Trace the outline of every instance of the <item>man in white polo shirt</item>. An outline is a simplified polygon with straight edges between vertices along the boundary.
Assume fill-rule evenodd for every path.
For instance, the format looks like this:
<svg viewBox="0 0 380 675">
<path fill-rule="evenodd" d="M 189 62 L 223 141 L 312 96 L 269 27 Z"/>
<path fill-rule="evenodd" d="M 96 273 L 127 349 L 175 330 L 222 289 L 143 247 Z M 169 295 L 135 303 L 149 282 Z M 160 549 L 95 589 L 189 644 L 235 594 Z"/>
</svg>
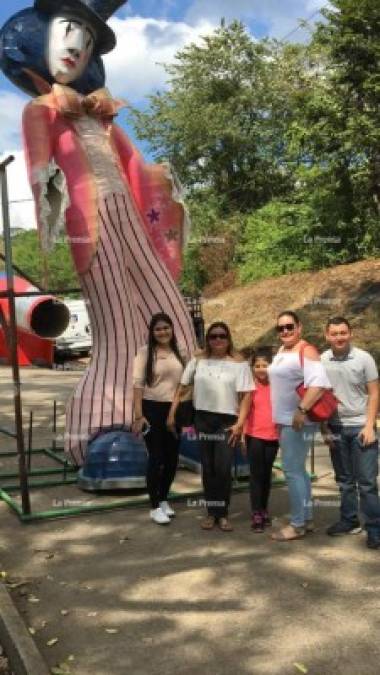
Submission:
<svg viewBox="0 0 380 675">
<path fill-rule="evenodd" d="M 379 404 L 379 390 L 378 371 L 373 357 L 367 352 L 351 345 L 352 334 L 349 322 L 343 317 L 339 316 L 329 319 L 326 329 L 326 338 L 331 347 L 320 356 L 339 402 L 338 411 L 329 421 L 328 427 L 331 433 L 328 442 L 330 446 L 332 460 L 341 495 L 340 520 L 326 530 L 330 536 L 360 533 L 359 498 L 360 494 L 360 509 L 364 516 L 368 548 L 380 549 L 380 503 L 377 482 L 379 449 L 376 428 L 376 420 Z"/>
</svg>

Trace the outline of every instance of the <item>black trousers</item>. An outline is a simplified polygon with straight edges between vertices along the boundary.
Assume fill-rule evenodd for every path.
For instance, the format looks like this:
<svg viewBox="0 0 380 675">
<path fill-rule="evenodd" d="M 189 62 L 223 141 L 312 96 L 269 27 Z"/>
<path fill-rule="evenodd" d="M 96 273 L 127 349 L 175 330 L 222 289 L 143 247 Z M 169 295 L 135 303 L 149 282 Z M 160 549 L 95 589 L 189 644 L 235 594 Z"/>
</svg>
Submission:
<svg viewBox="0 0 380 675">
<path fill-rule="evenodd" d="M 218 518 L 227 517 L 231 492 L 231 473 L 234 448 L 228 444 L 229 433 L 225 430 L 236 421 L 236 416 L 200 411 L 196 411 L 195 418 L 195 426 L 197 433 L 200 451 L 202 467 L 202 478 L 205 498 L 208 514 Z"/>
<path fill-rule="evenodd" d="M 170 488 L 175 476 L 178 462 L 178 457 L 179 441 L 176 436 L 167 429 L 166 422 L 171 405 L 171 402 L 159 402 L 143 399 L 142 404 L 142 410 L 143 414 L 149 422 L 151 427 L 150 431 L 145 436 L 145 440 L 148 452 L 148 460 L 146 480 L 147 480 L 147 486 L 152 508 L 156 509 L 161 501 L 166 501 Z"/>
<path fill-rule="evenodd" d="M 245 436 L 250 469 L 250 497 L 252 512 L 259 511 L 267 509 L 271 486 L 272 472 L 272 468 L 278 451 L 279 445 L 278 441 L 274 441 L 261 439 L 247 435 Z"/>
</svg>

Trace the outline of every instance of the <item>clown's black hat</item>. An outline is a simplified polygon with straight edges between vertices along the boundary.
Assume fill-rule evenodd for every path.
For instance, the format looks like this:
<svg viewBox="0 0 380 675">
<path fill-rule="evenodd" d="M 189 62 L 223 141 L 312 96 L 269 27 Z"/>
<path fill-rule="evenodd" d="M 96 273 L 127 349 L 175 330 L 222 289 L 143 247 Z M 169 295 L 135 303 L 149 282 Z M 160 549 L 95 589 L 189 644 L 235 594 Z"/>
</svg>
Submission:
<svg viewBox="0 0 380 675">
<path fill-rule="evenodd" d="M 116 38 L 112 29 L 108 26 L 106 22 L 118 8 L 122 6 L 128 0 L 35 0 L 34 5 L 37 10 L 50 15 L 59 14 L 66 11 L 73 11 L 84 19 L 95 29 L 97 37 L 96 42 L 96 49 L 101 55 L 110 51 L 115 47 L 116 42 Z"/>
</svg>

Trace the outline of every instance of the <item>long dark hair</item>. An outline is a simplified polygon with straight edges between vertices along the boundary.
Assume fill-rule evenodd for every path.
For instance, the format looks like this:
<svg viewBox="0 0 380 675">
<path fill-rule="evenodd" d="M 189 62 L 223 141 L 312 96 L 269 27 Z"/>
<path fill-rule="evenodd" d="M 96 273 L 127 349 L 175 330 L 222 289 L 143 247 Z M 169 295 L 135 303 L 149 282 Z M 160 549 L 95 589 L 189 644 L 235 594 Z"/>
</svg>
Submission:
<svg viewBox="0 0 380 675">
<path fill-rule="evenodd" d="M 169 344 L 171 349 L 178 360 L 183 366 L 185 365 L 184 360 L 180 353 L 176 337 L 174 331 L 174 327 L 172 319 L 165 313 L 161 312 L 153 315 L 149 325 L 148 342 L 148 352 L 146 368 L 146 375 L 145 380 L 147 385 L 150 386 L 153 384 L 154 376 L 154 363 L 156 348 L 158 344 L 154 335 L 154 327 L 161 321 L 171 326 L 172 330 L 172 337 Z"/>
<path fill-rule="evenodd" d="M 48 28 L 51 17 L 32 8 L 27 8 L 13 15 L 0 30 L 0 67 L 4 74 L 18 87 L 30 95 L 35 96 L 41 95 L 27 70 L 32 71 L 52 85 L 54 80 L 49 72 L 45 56 L 48 36 Z M 86 69 L 79 79 L 70 83 L 70 87 L 85 95 L 103 86 L 105 81 L 105 73 L 102 59 L 95 49 Z"/>
<path fill-rule="evenodd" d="M 206 333 L 204 354 L 205 353 L 206 358 L 210 358 L 211 354 L 210 344 L 209 337 L 211 331 L 215 328 L 220 328 L 224 330 L 227 336 L 228 340 L 227 354 L 230 356 L 234 356 L 234 348 L 231 333 L 229 328 L 227 324 L 220 321 L 218 321 L 211 324 L 208 328 Z"/>
</svg>

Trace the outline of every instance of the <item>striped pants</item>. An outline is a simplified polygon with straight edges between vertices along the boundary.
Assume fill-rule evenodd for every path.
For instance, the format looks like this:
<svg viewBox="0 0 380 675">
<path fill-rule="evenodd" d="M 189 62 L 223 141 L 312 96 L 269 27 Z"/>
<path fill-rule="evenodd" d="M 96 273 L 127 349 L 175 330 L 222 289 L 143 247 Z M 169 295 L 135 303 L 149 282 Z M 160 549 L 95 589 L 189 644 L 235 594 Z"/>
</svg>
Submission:
<svg viewBox="0 0 380 675">
<path fill-rule="evenodd" d="M 84 461 L 88 440 L 94 433 L 105 427 L 118 424 L 130 425 L 132 421 L 133 393 L 132 369 L 136 351 L 146 342 L 148 325 L 153 314 L 164 311 L 172 318 L 175 332 L 179 345 L 190 353 L 194 352 L 195 340 L 192 322 L 184 301 L 172 277 L 159 258 L 145 232 L 133 201 L 126 189 L 124 193 L 110 194 L 103 198 L 99 205 L 99 237 L 97 251 L 89 269 L 80 279 L 90 319 L 93 339 L 92 359 L 67 405 L 66 414 L 65 450 L 74 464 L 82 465 Z"/>
</svg>

